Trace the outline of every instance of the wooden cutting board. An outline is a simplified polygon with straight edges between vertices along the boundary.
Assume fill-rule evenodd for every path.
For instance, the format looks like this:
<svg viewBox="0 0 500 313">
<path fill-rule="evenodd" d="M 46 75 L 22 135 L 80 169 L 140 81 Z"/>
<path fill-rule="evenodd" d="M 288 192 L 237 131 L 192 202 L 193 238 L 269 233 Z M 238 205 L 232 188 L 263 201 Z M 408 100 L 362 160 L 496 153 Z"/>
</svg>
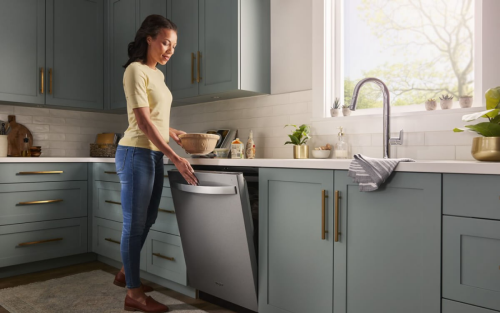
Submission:
<svg viewBox="0 0 500 313">
<path fill-rule="evenodd" d="M 20 157 L 23 146 L 23 139 L 27 136 L 29 140 L 28 146 L 31 147 L 33 144 L 33 138 L 31 133 L 28 128 L 21 124 L 17 123 L 14 115 L 8 115 L 8 121 L 10 125 L 10 132 L 7 137 L 8 143 L 8 153 L 7 153 L 9 157 Z"/>
</svg>

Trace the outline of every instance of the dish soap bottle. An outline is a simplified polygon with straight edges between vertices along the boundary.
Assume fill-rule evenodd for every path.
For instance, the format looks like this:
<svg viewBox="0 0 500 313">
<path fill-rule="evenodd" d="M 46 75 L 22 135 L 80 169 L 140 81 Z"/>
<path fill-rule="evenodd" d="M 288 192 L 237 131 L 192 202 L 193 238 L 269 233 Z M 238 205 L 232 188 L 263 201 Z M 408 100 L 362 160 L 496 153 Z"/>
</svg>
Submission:
<svg viewBox="0 0 500 313">
<path fill-rule="evenodd" d="M 347 159 L 348 157 L 349 146 L 348 145 L 345 141 L 344 135 L 342 127 L 339 127 L 338 140 L 339 141 L 335 144 L 335 148 L 334 152 L 335 158 L 340 159 Z"/>
<path fill-rule="evenodd" d="M 29 147 L 29 139 L 26 133 L 26 137 L 23 140 L 23 147 L 21 153 L 21 157 L 30 157 L 31 155 L 31 153 Z"/>
<path fill-rule="evenodd" d="M 240 141 L 239 138 L 236 138 L 231 144 L 231 159 L 243 159 L 244 157 L 244 146 L 243 142 Z"/>
<path fill-rule="evenodd" d="M 253 138 L 253 132 L 251 129 L 249 136 L 246 146 L 246 158 L 249 159 L 254 159 L 255 157 L 255 144 Z"/>
</svg>

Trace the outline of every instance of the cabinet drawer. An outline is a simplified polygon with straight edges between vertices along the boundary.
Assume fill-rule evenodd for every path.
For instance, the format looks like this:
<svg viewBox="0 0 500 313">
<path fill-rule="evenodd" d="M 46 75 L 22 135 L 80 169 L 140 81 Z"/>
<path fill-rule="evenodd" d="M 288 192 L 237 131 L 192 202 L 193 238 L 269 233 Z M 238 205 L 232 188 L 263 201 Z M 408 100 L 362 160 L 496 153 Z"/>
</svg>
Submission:
<svg viewBox="0 0 500 313">
<path fill-rule="evenodd" d="M 61 181 L 74 180 L 87 180 L 87 163 L 9 163 L 5 163 L 0 165 L 0 183 L 12 183 L 35 182 Z"/>
<path fill-rule="evenodd" d="M 476 175 L 454 174 L 443 174 L 443 213 L 449 215 L 453 215 L 493 219 L 500 219 L 500 175 Z"/>
<path fill-rule="evenodd" d="M 175 211 L 172 197 L 170 188 L 163 188 L 162 196 L 160 202 L 158 216 L 156 221 L 153 225 L 151 229 L 179 236 L 179 231 Z"/>
<path fill-rule="evenodd" d="M 479 219 L 444 216 L 443 221 L 443 297 L 454 300 L 495 310 L 500 310 L 500 221 L 483 220 Z"/>
<path fill-rule="evenodd" d="M 87 217 L 52 221 L 0 226 L 0 267 L 8 266 L 42 260 L 77 254 L 83 253 L 87 252 Z"/>
<path fill-rule="evenodd" d="M 151 230 L 146 241 L 147 249 L 147 271 L 153 274 L 178 283 L 183 285 L 187 285 L 187 281 L 186 266 L 182 247 L 180 237 L 167 234 Z"/>
<path fill-rule="evenodd" d="M 93 174 L 94 180 L 101 181 L 120 182 L 118 174 L 117 176 L 115 163 L 93 163 Z M 165 174 L 164 183 L 164 187 L 169 187 L 170 185 L 168 178 L 167 171 L 176 168 L 172 165 L 164 165 L 164 176 Z"/>
<path fill-rule="evenodd" d="M 444 299 L 442 301 L 442 313 L 496 313 L 498 312 L 478 307 L 465 304 L 457 302 Z"/>
<path fill-rule="evenodd" d="M 57 219 L 79 217 L 87 216 L 87 182 L 83 181 L 70 181 L 68 182 L 28 183 L 14 184 L 0 184 L 0 225 L 12 224 Z"/>
<path fill-rule="evenodd" d="M 99 218 L 94 218 L 93 229 L 93 252 L 122 263 L 120 248 L 122 231 L 122 223 L 107 220 Z M 140 267 L 142 270 L 146 270 L 146 254 L 145 249 L 142 249 L 141 254 L 141 263 Z"/>
</svg>

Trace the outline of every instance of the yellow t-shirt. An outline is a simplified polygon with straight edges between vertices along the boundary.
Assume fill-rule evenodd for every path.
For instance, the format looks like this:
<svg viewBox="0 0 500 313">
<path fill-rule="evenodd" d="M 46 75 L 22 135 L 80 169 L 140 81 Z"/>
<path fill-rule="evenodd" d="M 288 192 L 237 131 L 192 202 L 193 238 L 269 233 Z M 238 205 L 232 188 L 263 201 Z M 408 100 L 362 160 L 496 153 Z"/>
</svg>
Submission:
<svg viewBox="0 0 500 313">
<path fill-rule="evenodd" d="M 152 69 L 148 66 L 139 62 L 133 62 L 126 68 L 123 79 L 124 90 L 127 102 L 127 110 L 129 126 L 128 127 L 119 143 L 121 145 L 145 148 L 156 151 L 160 151 L 147 137 L 139 128 L 133 110 L 134 108 L 145 107 L 149 107 L 151 120 L 167 143 L 169 142 L 169 124 L 172 95 L 165 83 L 163 73 L 157 69 Z"/>
</svg>

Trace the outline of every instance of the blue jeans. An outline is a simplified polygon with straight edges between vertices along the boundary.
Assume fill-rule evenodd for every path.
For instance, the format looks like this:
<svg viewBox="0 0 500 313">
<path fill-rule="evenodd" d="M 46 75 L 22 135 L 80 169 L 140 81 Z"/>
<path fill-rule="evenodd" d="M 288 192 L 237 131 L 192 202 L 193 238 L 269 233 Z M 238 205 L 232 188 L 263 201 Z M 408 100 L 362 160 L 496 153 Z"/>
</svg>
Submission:
<svg viewBox="0 0 500 313">
<path fill-rule="evenodd" d="M 139 288 L 141 284 L 139 277 L 140 269 L 140 253 L 148 234 L 150 228 L 154 223 L 157 217 L 160 202 L 163 188 L 164 177 L 163 156 L 162 152 L 143 148 L 124 146 L 118 145 L 116 152 L 115 159 L 116 171 L 120 179 L 121 185 L 121 198 L 123 214 L 123 226 L 120 249 L 125 272 L 127 288 Z"/>
</svg>

